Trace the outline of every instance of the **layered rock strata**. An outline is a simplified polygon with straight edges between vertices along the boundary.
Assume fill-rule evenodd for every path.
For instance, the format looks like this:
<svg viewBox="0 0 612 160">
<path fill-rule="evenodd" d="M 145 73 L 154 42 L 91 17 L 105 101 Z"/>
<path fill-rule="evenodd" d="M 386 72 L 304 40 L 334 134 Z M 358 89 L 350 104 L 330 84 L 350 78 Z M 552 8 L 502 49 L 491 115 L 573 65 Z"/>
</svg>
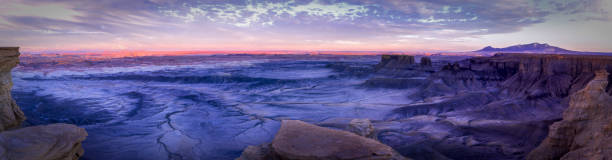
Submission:
<svg viewBox="0 0 612 160">
<path fill-rule="evenodd" d="M 34 126 L 23 128 L 19 128 L 25 119 L 24 115 L 11 96 L 12 79 L 10 71 L 20 62 L 18 58 L 20 54 L 17 47 L 0 47 L 0 135 L 0 159 L 13 160 L 75 160 L 82 156 L 84 152 L 81 143 L 87 137 L 87 132 L 82 128 L 69 124 L 55 124 L 40 126 Z"/>
<path fill-rule="evenodd" d="M 531 98 L 544 97 L 542 96 L 564 97 L 584 87 L 588 81 L 594 77 L 595 71 L 603 69 L 612 70 L 609 64 L 612 64 L 612 56 L 561 55 L 553 54 L 531 54 L 501 53 L 491 57 L 476 57 L 443 67 L 443 70 L 433 75 L 432 79 L 440 79 L 449 87 L 455 89 L 480 89 L 488 87 L 498 87 L 515 96 L 527 96 Z M 607 87 L 606 90 L 610 91 L 611 87 Z"/>
<path fill-rule="evenodd" d="M 535 149 L 528 155 L 527 159 L 540 160 L 567 159 L 612 159 L 612 153 L 612 137 L 612 100 L 612 96 L 605 90 L 609 86 L 609 73 L 604 70 L 596 72 L 595 78 L 588 83 L 585 88 L 572 94 L 569 108 L 563 114 L 563 120 L 555 123 L 550 126 L 550 130 L 547 138 Z"/>
<path fill-rule="evenodd" d="M 562 112 L 566 109 L 570 101 L 568 97 L 584 87 L 595 77 L 595 73 L 599 70 L 611 71 L 612 56 L 590 56 L 562 55 L 498 54 L 491 57 L 477 57 L 444 66 L 441 70 L 428 77 L 425 84 L 418 87 L 418 91 L 407 97 L 417 102 L 393 110 L 384 120 L 372 123 L 378 131 L 377 137 L 380 141 L 392 147 L 405 156 L 417 159 L 522 159 L 545 138 L 552 123 L 561 119 Z M 610 85 L 603 87 L 606 95 L 610 93 Z M 599 77 L 608 79 L 612 77 L 603 75 Z"/>
</svg>

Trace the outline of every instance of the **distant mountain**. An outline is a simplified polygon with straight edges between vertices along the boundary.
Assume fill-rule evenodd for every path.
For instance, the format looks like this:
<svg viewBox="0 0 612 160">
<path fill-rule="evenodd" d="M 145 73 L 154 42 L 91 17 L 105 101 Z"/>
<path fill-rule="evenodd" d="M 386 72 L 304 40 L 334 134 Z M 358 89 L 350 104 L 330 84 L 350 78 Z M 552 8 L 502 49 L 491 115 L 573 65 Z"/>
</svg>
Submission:
<svg viewBox="0 0 612 160">
<path fill-rule="evenodd" d="M 537 43 L 533 43 L 529 44 L 524 44 L 511 46 L 503 48 L 496 48 L 489 46 L 486 47 L 480 50 L 474 51 L 472 51 L 478 53 L 491 54 L 503 52 L 508 53 L 539 53 L 562 54 L 572 54 L 595 55 L 608 55 L 612 54 L 612 53 L 594 52 L 587 52 L 575 51 L 569 50 L 554 46 L 544 43 L 545 44 Z"/>
<path fill-rule="evenodd" d="M 538 43 L 533 43 L 529 44 L 526 44 L 518 45 L 502 48 L 496 48 L 489 46 L 475 52 L 573 52 L 573 51 L 568 50 L 558 47 L 549 45 L 545 43 L 544 44 Z"/>
</svg>

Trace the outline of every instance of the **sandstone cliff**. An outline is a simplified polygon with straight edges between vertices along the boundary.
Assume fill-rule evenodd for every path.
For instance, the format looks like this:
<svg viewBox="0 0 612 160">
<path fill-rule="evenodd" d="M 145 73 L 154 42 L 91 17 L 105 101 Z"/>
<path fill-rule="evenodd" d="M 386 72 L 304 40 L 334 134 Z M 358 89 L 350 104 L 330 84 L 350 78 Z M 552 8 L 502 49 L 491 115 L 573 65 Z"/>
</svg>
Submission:
<svg viewBox="0 0 612 160">
<path fill-rule="evenodd" d="M 10 72 L 19 62 L 18 56 L 20 55 L 17 47 L 1 47 L 0 50 L 0 140 L 0 159 L 5 160 L 75 160 L 82 156 L 84 152 L 81 146 L 81 142 L 86 138 L 87 132 L 82 128 L 69 124 L 55 124 L 40 126 L 35 126 L 23 128 L 19 128 L 25 119 L 24 115 L 11 96 L 12 81 Z"/>
<path fill-rule="evenodd" d="M 539 160 L 568 159 L 612 159 L 612 127 L 612 97 L 606 89 L 609 85 L 608 71 L 600 70 L 596 75 L 594 79 L 587 84 L 585 88 L 572 94 L 569 108 L 563 114 L 563 120 L 550 126 L 550 130 L 547 138 L 535 149 L 530 153 L 527 159 Z"/>
<path fill-rule="evenodd" d="M 474 88 L 479 89 L 497 85 L 507 93 L 516 96 L 526 96 L 530 98 L 536 98 L 545 96 L 564 97 L 584 87 L 588 81 L 594 77 L 595 71 L 603 69 L 612 70 L 609 66 L 612 62 L 612 56 L 559 55 L 555 54 L 531 54 L 501 53 L 491 57 L 478 57 L 463 61 L 456 64 L 450 64 L 444 67 L 442 71 L 432 77 L 442 79 L 447 86 L 456 89 Z M 606 88 L 609 92 L 611 87 Z"/>
<path fill-rule="evenodd" d="M 19 62 L 18 58 L 20 54 L 17 47 L 2 47 L 0 50 L 0 131 L 15 128 L 20 126 L 22 122 L 25 118 L 24 114 L 14 101 L 11 95 L 12 82 L 11 71 Z"/>
</svg>

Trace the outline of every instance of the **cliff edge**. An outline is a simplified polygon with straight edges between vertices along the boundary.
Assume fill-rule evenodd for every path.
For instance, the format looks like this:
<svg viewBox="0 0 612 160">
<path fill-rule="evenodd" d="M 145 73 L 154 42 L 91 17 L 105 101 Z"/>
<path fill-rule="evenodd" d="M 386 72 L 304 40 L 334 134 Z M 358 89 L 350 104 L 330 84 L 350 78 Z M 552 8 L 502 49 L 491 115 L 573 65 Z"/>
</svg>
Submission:
<svg viewBox="0 0 612 160">
<path fill-rule="evenodd" d="M 0 131 L 2 131 L 19 127 L 26 118 L 25 118 L 24 114 L 13 99 L 11 95 L 12 84 L 11 72 L 12 68 L 16 67 L 19 62 L 18 58 L 20 54 L 18 51 L 19 47 L 1 47 L 0 50 Z"/>
<path fill-rule="evenodd" d="M 11 96 L 12 81 L 11 74 L 11 70 L 19 64 L 19 54 L 18 47 L 0 47 L 0 142 L 0 159 L 5 160 L 75 160 L 82 156 L 84 152 L 81 143 L 87 136 L 85 129 L 69 124 L 54 124 L 19 128 L 21 124 L 26 118 Z"/>
<path fill-rule="evenodd" d="M 570 106 L 563 114 L 563 120 L 555 123 L 550 126 L 550 130 L 547 138 L 535 149 L 528 155 L 527 159 L 539 160 L 556 159 L 608 159 L 612 158 L 612 141 L 612 103 L 612 97 L 606 91 L 609 82 L 608 79 L 609 74 L 606 70 L 601 70 L 596 73 L 595 78 L 588 83 L 585 88 L 571 95 Z"/>
</svg>

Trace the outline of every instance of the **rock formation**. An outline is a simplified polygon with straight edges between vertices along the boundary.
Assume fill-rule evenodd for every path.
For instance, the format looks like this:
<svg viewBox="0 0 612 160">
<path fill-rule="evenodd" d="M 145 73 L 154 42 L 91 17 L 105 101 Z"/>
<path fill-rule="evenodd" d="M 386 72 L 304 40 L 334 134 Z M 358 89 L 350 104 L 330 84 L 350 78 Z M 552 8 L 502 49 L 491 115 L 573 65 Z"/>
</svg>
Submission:
<svg viewBox="0 0 612 160">
<path fill-rule="evenodd" d="M 420 64 L 421 66 L 430 67 L 432 66 L 432 62 L 430 58 L 428 57 L 422 57 L 420 60 Z"/>
<path fill-rule="evenodd" d="M 570 106 L 563 114 L 563 120 L 550 126 L 550 130 L 547 138 L 535 149 L 530 153 L 527 159 L 540 160 L 567 159 L 612 159 L 612 127 L 612 96 L 605 90 L 609 85 L 608 71 L 602 70 L 597 72 L 595 78 L 588 83 L 585 88 L 574 93 L 571 97 Z"/>
<path fill-rule="evenodd" d="M 612 64 L 612 56 L 559 55 L 555 54 L 527 54 L 506 53 L 488 57 L 476 57 L 453 64 L 449 64 L 443 67 L 442 71 L 436 73 L 430 77 L 429 84 L 422 86 L 420 95 L 414 95 L 421 97 L 439 96 L 454 90 L 481 90 L 488 87 L 498 87 L 506 93 L 516 97 L 525 96 L 532 98 L 545 97 L 549 96 L 556 97 L 566 97 L 570 94 L 585 86 L 588 81 L 592 79 L 596 70 L 605 69 L 608 64 Z M 609 92 L 610 87 L 606 88 Z"/>
<path fill-rule="evenodd" d="M 266 144 L 259 146 L 251 146 L 247 147 L 239 159 L 243 160 L 266 159 L 285 159 L 304 160 L 327 159 L 390 159 L 406 159 L 398 154 L 390 147 L 372 139 L 367 138 L 348 132 L 320 127 L 296 120 L 283 120 L 280 128 L 271 144 Z"/>
<path fill-rule="evenodd" d="M 347 129 L 347 130 L 360 136 L 371 138 L 375 138 L 374 135 L 374 128 L 370 120 L 368 119 L 354 119 L 349 122 Z"/>
<path fill-rule="evenodd" d="M 0 91 L 0 159 L 5 160 L 75 160 L 82 156 L 84 152 L 81 146 L 81 142 L 86 138 L 87 132 L 82 128 L 69 124 L 55 124 L 40 126 L 34 126 L 23 128 L 18 128 L 25 119 L 24 115 L 11 96 L 12 81 L 10 72 L 19 62 L 18 56 L 20 55 L 17 47 L 0 47 L 0 87 L 2 87 Z"/>
<path fill-rule="evenodd" d="M 25 120 L 24 114 L 14 101 L 11 95 L 12 81 L 11 72 L 12 68 L 16 67 L 19 62 L 18 58 L 20 54 L 17 47 L 2 47 L 0 50 L 0 131 L 15 128 L 21 126 L 21 122 Z"/>
<path fill-rule="evenodd" d="M 415 64 L 415 61 L 414 56 L 404 55 L 382 55 L 381 58 L 381 62 L 374 67 L 377 69 L 402 69 L 410 67 Z"/>
<path fill-rule="evenodd" d="M 75 160 L 82 156 L 84 151 L 81 146 L 81 142 L 86 139 L 87 133 L 83 128 L 79 128 L 73 125 L 65 124 L 53 124 L 49 125 L 28 127 L 20 129 L 5 131 L 0 133 L 0 159 L 17 160 Z"/>
<path fill-rule="evenodd" d="M 562 118 L 562 113 L 569 105 L 569 96 L 584 88 L 588 82 L 592 80 L 598 70 L 612 71 L 612 56 L 555 55 L 551 54 L 513 54 L 509 53 L 488 57 L 476 57 L 454 63 L 450 63 L 427 78 L 424 84 L 418 87 L 415 93 L 407 97 L 417 102 L 392 110 L 382 122 L 378 121 L 373 124 L 378 132 L 376 137 L 382 142 L 392 147 L 405 156 L 418 159 L 522 159 L 547 136 L 548 126 Z M 612 87 L 606 86 L 602 88 L 608 95 Z M 604 79 L 611 79 L 611 76 L 599 75 Z M 398 76 L 391 79 L 410 78 Z"/>
</svg>

